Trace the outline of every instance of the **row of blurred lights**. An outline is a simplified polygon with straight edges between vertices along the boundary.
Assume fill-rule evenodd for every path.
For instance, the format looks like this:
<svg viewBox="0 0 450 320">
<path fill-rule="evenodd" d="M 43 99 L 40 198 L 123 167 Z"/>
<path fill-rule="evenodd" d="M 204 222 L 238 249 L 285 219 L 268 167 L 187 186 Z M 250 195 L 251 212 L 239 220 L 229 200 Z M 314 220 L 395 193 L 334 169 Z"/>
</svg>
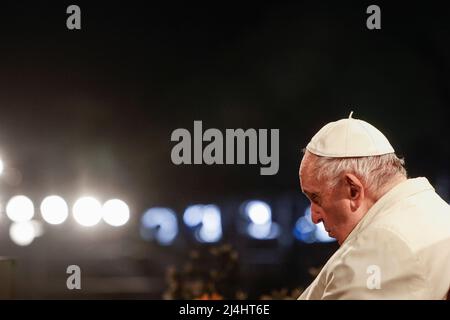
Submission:
<svg viewBox="0 0 450 320">
<path fill-rule="evenodd" d="M 91 227 L 97 225 L 102 219 L 108 224 L 115 227 L 123 226 L 127 223 L 130 217 L 130 211 L 128 206 L 124 201 L 117 199 L 112 199 L 107 201 L 102 205 L 95 197 L 86 196 L 78 199 L 74 204 L 72 208 L 72 213 L 76 222 L 82 226 L 87 227 Z M 43 229 L 41 223 L 33 218 L 35 214 L 35 210 L 33 202 L 27 197 L 23 195 L 18 195 L 11 198 L 7 203 L 5 211 L 8 218 L 13 222 L 10 227 L 9 231 L 11 239 L 17 244 L 22 246 L 29 245 L 34 239 L 43 233 Z M 69 208 L 66 201 L 61 197 L 57 195 L 52 195 L 43 199 L 40 206 L 40 211 L 43 219 L 48 223 L 52 225 L 58 225 L 66 221 L 69 215 Z M 2 159 L 0 159 L 0 176 L 4 170 L 4 165 Z"/>
<path fill-rule="evenodd" d="M 115 227 L 124 226 L 130 218 L 130 211 L 128 206 L 124 201 L 117 199 L 108 200 L 103 205 L 93 197 L 87 196 L 77 199 L 72 208 L 73 219 L 80 225 L 86 227 L 92 227 L 98 224 L 102 219 L 108 224 Z M 42 224 L 38 221 L 33 219 L 35 212 L 34 204 L 29 198 L 23 195 L 18 195 L 11 198 L 6 204 L 6 214 L 12 222 L 9 231 L 10 236 L 14 243 L 23 246 L 31 244 L 35 238 L 43 234 Z M 222 237 L 222 215 L 219 207 L 212 204 L 206 205 L 199 204 L 186 207 L 183 216 L 183 221 L 186 226 L 193 231 L 197 241 L 205 243 L 212 243 L 220 241 Z M 243 203 L 240 208 L 240 213 L 244 220 L 244 233 L 251 238 L 262 240 L 279 238 L 281 231 L 280 226 L 272 220 L 272 209 L 266 202 L 259 200 L 251 200 Z M 162 245 L 171 245 L 176 238 L 179 232 L 177 215 L 171 208 L 156 207 L 148 210 L 141 217 L 140 233 L 143 239 L 150 241 L 155 240 Z M 299 240 L 306 243 L 335 241 L 329 237 L 322 223 L 315 225 L 311 220 L 310 206 L 305 211 L 303 216 L 299 217 L 293 230 L 293 235 Z M 61 197 L 54 194 L 43 199 L 40 206 L 40 210 L 43 220 L 52 225 L 58 225 L 66 221 L 69 215 L 69 208 L 66 201 Z M 0 158 L 0 175 L 3 170 L 3 163 Z"/>
<path fill-rule="evenodd" d="M 91 227 L 97 225 L 102 219 L 108 224 L 115 227 L 123 226 L 127 223 L 130 217 L 130 211 L 128 206 L 124 201 L 117 199 L 112 199 L 107 201 L 102 205 L 98 200 L 93 197 L 86 196 L 78 199 L 74 204 L 72 208 L 73 217 L 78 224 L 85 227 Z M 33 202 L 27 197 L 23 195 L 18 195 L 11 198 L 7 203 L 5 211 L 8 218 L 13 222 L 10 227 L 9 232 L 11 239 L 18 245 L 25 246 L 30 244 L 34 239 L 42 234 L 42 226 L 38 220 L 32 220 L 35 214 L 35 210 Z M 40 206 L 40 211 L 43 219 L 48 223 L 52 225 L 59 225 L 66 221 L 69 215 L 69 208 L 66 202 L 62 197 L 56 195 L 52 195 L 43 199 Z"/>
<path fill-rule="evenodd" d="M 130 218 L 130 211 L 128 206 L 124 201 L 117 199 L 108 200 L 103 205 L 93 197 L 82 197 L 75 202 L 72 208 L 73 217 L 76 222 L 85 227 L 91 227 L 97 225 L 102 219 L 108 224 L 115 227 L 124 226 Z M 32 201 L 24 195 L 18 195 L 10 199 L 6 206 L 6 215 L 13 222 L 10 227 L 10 236 L 14 243 L 23 246 L 29 245 L 34 239 L 42 234 L 42 226 L 40 222 L 33 219 L 35 209 Z M 219 207 L 212 204 L 204 205 L 199 204 L 186 207 L 183 216 L 183 222 L 193 232 L 197 241 L 204 243 L 213 243 L 222 240 L 222 215 Z M 275 239 L 279 237 L 281 232 L 280 226 L 272 220 L 272 211 L 270 206 L 265 202 L 258 200 L 251 200 L 242 204 L 240 210 L 242 221 L 245 226 L 241 231 L 251 238 L 261 240 Z M 141 217 L 140 233 L 143 239 L 149 241 L 155 240 L 162 245 L 169 245 L 173 243 L 179 233 L 179 229 L 177 216 L 171 208 L 156 207 L 148 210 Z M 308 207 L 302 216 L 298 218 L 292 231 L 295 238 L 306 243 L 335 241 L 329 237 L 322 223 L 315 225 L 311 219 L 310 207 Z M 61 196 L 53 195 L 47 197 L 41 202 L 40 209 L 42 217 L 47 223 L 54 225 L 62 224 L 69 217 L 69 208 L 65 200 Z"/>
<path fill-rule="evenodd" d="M 221 240 L 222 236 L 222 225 L 221 212 L 218 206 L 212 204 L 204 205 L 199 204 L 188 206 L 185 210 L 183 216 L 183 221 L 185 225 L 193 231 L 197 242 L 213 243 Z M 244 225 L 243 232 L 251 238 L 260 240 L 275 239 L 279 237 L 281 232 L 281 228 L 276 222 L 272 221 L 272 211 L 270 206 L 266 202 L 259 200 L 252 200 L 244 202 L 240 209 L 240 213 L 244 220 Z M 178 222 L 176 213 L 171 208 L 157 207 L 150 209 L 144 213 L 141 219 L 141 223 L 140 232 L 143 239 L 150 241 L 156 240 L 160 245 L 169 245 L 174 242 L 179 232 Z M 315 225 L 311 219 L 310 207 L 308 207 L 302 216 L 298 218 L 292 232 L 293 236 L 300 241 L 305 243 L 324 242 L 336 241 L 333 238 L 329 237 L 322 223 Z"/>
<path fill-rule="evenodd" d="M 124 201 L 117 199 L 112 199 L 107 201 L 102 205 L 96 198 L 86 196 L 79 199 L 74 203 L 72 210 L 74 219 L 81 225 L 86 227 L 90 227 L 99 223 L 102 218 L 108 224 L 116 227 L 124 225 L 128 222 L 130 215 L 129 207 Z M 45 198 L 42 202 L 40 208 L 41 214 L 43 218 L 47 223 L 55 225 L 63 223 L 69 217 L 69 209 L 65 200 L 61 196 L 53 195 Z M 11 198 L 6 205 L 6 214 L 11 221 L 16 222 L 23 222 L 30 221 L 34 216 L 34 206 L 32 201 L 27 197 L 23 195 L 18 195 Z"/>
</svg>

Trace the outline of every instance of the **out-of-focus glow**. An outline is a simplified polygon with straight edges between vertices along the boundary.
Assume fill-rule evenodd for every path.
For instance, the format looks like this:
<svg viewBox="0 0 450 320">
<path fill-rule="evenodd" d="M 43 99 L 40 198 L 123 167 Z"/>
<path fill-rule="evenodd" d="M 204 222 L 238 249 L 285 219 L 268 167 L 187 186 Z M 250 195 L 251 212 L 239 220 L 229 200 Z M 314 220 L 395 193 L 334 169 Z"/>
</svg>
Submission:
<svg viewBox="0 0 450 320">
<path fill-rule="evenodd" d="M 316 225 L 315 236 L 318 241 L 321 242 L 331 242 L 336 241 L 335 239 L 329 236 L 322 222 Z"/>
<path fill-rule="evenodd" d="M 262 240 L 275 239 L 279 237 L 280 233 L 280 227 L 277 223 L 273 222 L 269 222 L 265 224 L 249 224 L 247 227 L 247 231 L 249 235 L 253 238 L 260 240 Z"/>
<path fill-rule="evenodd" d="M 76 201 L 72 209 L 74 218 L 79 224 L 86 227 L 90 227 L 95 225 L 99 223 L 102 217 L 102 207 L 99 201 L 92 197 L 82 197 Z"/>
<path fill-rule="evenodd" d="M 103 218 L 105 222 L 112 226 L 118 227 L 123 225 L 127 223 L 130 217 L 130 211 L 128 205 L 124 201 L 117 199 L 112 199 L 105 202 L 102 209 Z"/>
<path fill-rule="evenodd" d="M 302 216 L 300 217 L 299 217 L 296 223 L 294 228 L 293 233 L 296 239 L 306 243 L 314 243 L 316 239 L 314 234 L 316 227 L 313 223 L 303 216 Z"/>
<path fill-rule="evenodd" d="M 40 208 L 43 219 L 50 224 L 54 224 L 55 225 L 63 223 L 67 219 L 69 212 L 68 206 L 64 199 L 57 195 L 53 195 L 45 198 L 42 202 Z"/>
<path fill-rule="evenodd" d="M 43 223 L 40 221 L 36 220 L 32 220 L 28 222 L 33 226 L 35 234 L 35 238 L 42 236 L 44 234 L 44 230 Z"/>
<path fill-rule="evenodd" d="M 294 236 L 299 240 L 306 243 L 323 242 L 332 242 L 336 240 L 330 237 L 326 231 L 324 226 L 322 222 L 318 224 L 314 224 L 311 218 L 311 207 L 309 206 L 305 209 L 304 216 L 299 217 L 295 225 L 294 230 Z"/>
<path fill-rule="evenodd" d="M 183 220 L 185 224 L 189 227 L 194 227 L 198 225 L 202 222 L 203 216 L 203 205 L 192 205 L 187 207 L 183 215 Z"/>
<path fill-rule="evenodd" d="M 305 217 L 300 217 L 297 221 L 295 227 L 300 233 L 305 234 L 314 232 L 316 227 L 314 225 L 310 220 Z"/>
<path fill-rule="evenodd" d="M 216 242 L 220 240 L 222 236 L 221 214 L 220 210 L 217 206 L 213 205 L 206 205 L 202 207 L 203 214 L 202 217 L 202 225 L 197 234 L 197 240 L 204 242 Z"/>
<path fill-rule="evenodd" d="M 250 221 L 246 227 L 246 231 L 249 236 L 255 239 L 262 240 L 270 239 L 274 239 L 278 237 L 280 233 L 280 228 L 278 224 L 272 221 L 272 214 L 270 206 L 266 202 L 259 200 L 252 200 L 245 203 L 244 212 Z"/>
<path fill-rule="evenodd" d="M 9 232 L 10 237 L 12 241 L 16 244 L 20 246 L 26 246 L 32 243 L 36 235 L 35 232 L 35 228 L 31 222 L 29 221 L 24 221 L 22 222 L 13 222 L 10 227 Z"/>
<path fill-rule="evenodd" d="M 155 238 L 160 244 L 165 245 L 170 245 L 175 239 L 178 233 L 178 228 L 177 219 L 175 213 L 170 208 L 164 208 L 156 207 L 152 208 L 145 212 L 141 219 L 141 236 L 146 240 L 151 240 Z"/>
<path fill-rule="evenodd" d="M 186 208 L 183 217 L 184 223 L 191 228 L 199 226 L 195 232 L 195 238 L 200 242 L 206 242 L 210 243 L 219 241 L 222 237 L 222 228 L 221 213 L 219 208 L 215 205 L 206 205 L 198 204 L 196 205 L 192 205 Z"/>
<path fill-rule="evenodd" d="M 0 176 L 2 174 L 4 169 L 4 165 L 2 159 L 0 159 Z"/>
<path fill-rule="evenodd" d="M 245 207 L 245 211 L 247 215 L 254 224 L 259 224 L 263 225 L 266 224 L 271 221 L 271 211 L 270 206 L 266 203 L 262 201 L 257 200 L 253 200 L 248 202 Z"/>
<path fill-rule="evenodd" d="M 6 207 L 6 212 L 8 217 L 14 222 L 21 222 L 28 221 L 32 219 L 34 215 L 34 206 L 31 200 L 25 196 L 21 195 L 17 195 L 10 199 Z"/>
<path fill-rule="evenodd" d="M 271 223 L 261 224 L 256 224 L 252 223 L 248 225 L 247 230 L 248 234 L 253 238 L 258 239 L 265 239 L 270 233 Z"/>
</svg>

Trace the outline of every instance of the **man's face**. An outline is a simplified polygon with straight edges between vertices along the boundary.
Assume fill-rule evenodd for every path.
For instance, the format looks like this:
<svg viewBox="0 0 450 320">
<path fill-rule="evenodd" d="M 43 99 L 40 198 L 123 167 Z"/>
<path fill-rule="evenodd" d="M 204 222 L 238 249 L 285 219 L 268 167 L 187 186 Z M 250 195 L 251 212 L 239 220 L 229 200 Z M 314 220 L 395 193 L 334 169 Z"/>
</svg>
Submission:
<svg viewBox="0 0 450 320">
<path fill-rule="evenodd" d="M 303 193 L 307 196 L 311 203 L 311 215 L 312 221 L 316 224 L 322 222 L 330 237 L 336 238 L 340 245 L 352 230 L 354 225 L 350 218 L 352 213 L 347 195 L 345 186 L 340 183 L 335 188 L 330 188 L 327 184 L 322 181 L 318 181 L 313 172 L 313 168 L 318 157 L 306 151 L 300 166 L 300 182 Z"/>
</svg>

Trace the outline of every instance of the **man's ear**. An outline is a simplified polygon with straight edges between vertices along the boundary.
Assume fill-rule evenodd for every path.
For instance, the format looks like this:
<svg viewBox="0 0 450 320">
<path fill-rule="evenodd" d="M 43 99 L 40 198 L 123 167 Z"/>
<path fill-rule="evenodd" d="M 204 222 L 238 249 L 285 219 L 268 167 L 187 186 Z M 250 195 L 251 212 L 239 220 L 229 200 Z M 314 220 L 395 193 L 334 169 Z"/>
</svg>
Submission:
<svg viewBox="0 0 450 320">
<path fill-rule="evenodd" d="M 364 188 L 362 183 L 360 179 L 356 176 L 352 174 L 348 173 L 349 174 L 345 174 L 346 190 L 348 199 L 350 200 L 350 204 L 352 211 L 356 211 L 360 206 L 365 196 L 364 192 Z"/>
</svg>

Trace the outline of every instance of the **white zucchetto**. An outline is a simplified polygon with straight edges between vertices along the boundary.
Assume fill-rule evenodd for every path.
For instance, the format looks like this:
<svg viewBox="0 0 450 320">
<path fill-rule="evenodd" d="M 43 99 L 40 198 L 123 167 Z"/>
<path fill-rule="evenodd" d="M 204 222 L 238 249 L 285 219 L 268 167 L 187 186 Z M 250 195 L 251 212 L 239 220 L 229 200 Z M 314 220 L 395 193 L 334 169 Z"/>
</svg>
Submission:
<svg viewBox="0 0 450 320">
<path fill-rule="evenodd" d="M 388 140 L 379 130 L 370 124 L 362 120 L 352 118 L 352 111 L 348 118 L 328 123 L 315 134 L 309 143 L 306 148 L 310 152 L 318 156 L 335 157 L 360 157 L 381 155 L 395 152 Z"/>
</svg>

